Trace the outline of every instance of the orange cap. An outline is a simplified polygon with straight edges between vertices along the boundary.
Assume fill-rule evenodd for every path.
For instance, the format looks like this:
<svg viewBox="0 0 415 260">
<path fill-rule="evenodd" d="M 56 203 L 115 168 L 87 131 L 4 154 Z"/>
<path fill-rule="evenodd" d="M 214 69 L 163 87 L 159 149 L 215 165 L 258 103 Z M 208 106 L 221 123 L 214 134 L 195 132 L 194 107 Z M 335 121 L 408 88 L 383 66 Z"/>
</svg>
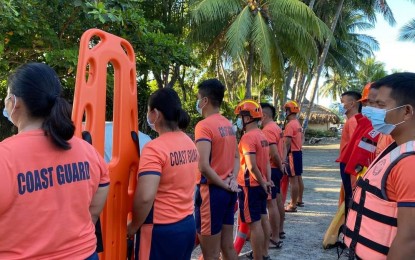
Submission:
<svg viewBox="0 0 415 260">
<path fill-rule="evenodd" d="M 365 101 L 369 100 L 368 99 L 370 88 L 373 82 L 369 82 L 371 83 L 367 83 L 363 89 L 362 92 L 362 98 L 358 100 L 358 102 Z"/>
</svg>

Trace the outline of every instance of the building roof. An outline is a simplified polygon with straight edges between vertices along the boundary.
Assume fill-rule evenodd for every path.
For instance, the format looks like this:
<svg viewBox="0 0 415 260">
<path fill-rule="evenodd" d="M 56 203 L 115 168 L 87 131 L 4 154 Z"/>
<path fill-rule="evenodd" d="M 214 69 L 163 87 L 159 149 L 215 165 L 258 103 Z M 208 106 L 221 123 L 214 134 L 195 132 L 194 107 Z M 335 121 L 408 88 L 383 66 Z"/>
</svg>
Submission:
<svg viewBox="0 0 415 260">
<path fill-rule="evenodd" d="M 340 117 L 329 109 L 323 106 L 317 104 L 313 104 L 310 117 L 309 123 L 312 124 L 327 124 L 325 123 L 339 124 L 341 121 Z M 301 106 L 301 111 L 299 117 L 300 120 L 304 120 L 306 112 L 310 104 L 308 100 L 305 100 Z"/>
</svg>

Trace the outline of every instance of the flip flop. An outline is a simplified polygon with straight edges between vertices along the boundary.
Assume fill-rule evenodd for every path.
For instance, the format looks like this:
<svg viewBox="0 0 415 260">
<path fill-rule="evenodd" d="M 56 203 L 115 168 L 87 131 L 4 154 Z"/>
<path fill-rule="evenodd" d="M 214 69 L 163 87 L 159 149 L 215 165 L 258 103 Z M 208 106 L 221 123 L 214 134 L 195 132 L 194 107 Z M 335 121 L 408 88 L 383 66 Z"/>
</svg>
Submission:
<svg viewBox="0 0 415 260">
<path fill-rule="evenodd" d="M 289 206 L 288 204 L 285 208 L 285 212 L 297 212 L 297 207 L 295 207 L 289 204 Z"/>
<path fill-rule="evenodd" d="M 297 205 L 299 207 L 304 207 L 304 202 L 297 202 L 296 206 Z"/>
<path fill-rule="evenodd" d="M 281 249 L 283 244 L 283 241 L 281 241 L 275 242 L 274 240 L 270 239 L 270 243 L 274 245 L 274 247 L 270 247 L 270 249 Z"/>
<path fill-rule="evenodd" d="M 281 239 L 285 239 L 286 238 L 285 233 L 286 232 L 280 232 L 279 235 L 280 240 Z"/>
</svg>

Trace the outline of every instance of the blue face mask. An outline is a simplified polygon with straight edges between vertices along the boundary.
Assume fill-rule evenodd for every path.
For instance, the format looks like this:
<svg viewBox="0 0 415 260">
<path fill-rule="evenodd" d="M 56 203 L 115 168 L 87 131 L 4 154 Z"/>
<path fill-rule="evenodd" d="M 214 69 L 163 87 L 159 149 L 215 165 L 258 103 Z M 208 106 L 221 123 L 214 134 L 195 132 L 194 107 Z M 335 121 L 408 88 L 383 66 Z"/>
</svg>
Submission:
<svg viewBox="0 0 415 260">
<path fill-rule="evenodd" d="M 341 115 L 345 115 L 347 111 L 345 108 L 343 103 L 339 104 L 339 112 Z"/>
<path fill-rule="evenodd" d="M 364 106 L 366 107 L 362 107 L 362 111 L 361 113 L 370 120 L 371 120 L 372 116 L 373 116 L 374 110 L 376 108 L 369 106 Z"/>
<path fill-rule="evenodd" d="M 406 121 L 401 121 L 400 123 L 396 124 L 389 124 L 385 122 L 386 113 L 390 111 L 404 107 L 404 105 L 389 110 L 372 107 L 368 110 L 365 112 L 370 111 L 368 117 L 372 123 L 373 128 L 380 133 L 388 135 L 392 133 L 392 132 L 396 127 L 397 126 L 405 122 Z"/>
<path fill-rule="evenodd" d="M 238 129 L 242 130 L 243 129 L 243 125 L 242 118 L 237 118 L 236 123 L 236 124 L 238 128 Z"/>
</svg>

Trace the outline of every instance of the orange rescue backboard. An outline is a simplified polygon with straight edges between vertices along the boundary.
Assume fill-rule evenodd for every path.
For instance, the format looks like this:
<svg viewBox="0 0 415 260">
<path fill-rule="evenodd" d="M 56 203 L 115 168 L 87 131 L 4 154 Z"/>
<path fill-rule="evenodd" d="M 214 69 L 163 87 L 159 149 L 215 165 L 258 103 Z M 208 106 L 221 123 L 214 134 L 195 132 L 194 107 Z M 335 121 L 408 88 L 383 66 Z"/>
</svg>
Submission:
<svg viewBox="0 0 415 260">
<path fill-rule="evenodd" d="M 139 160 L 137 145 L 130 135 L 138 133 L 138 110 L 136 77 L 135 56 L 134 51 L 129 42 L 124 39 L 97 29 L 90 29 L 83 34 L 81 38 L 72 115 L 76 128 L 75 136 L 82 137 L 82 131 L 87 131 L 92 139 L 92 144 L 102 156 L 104 156 L 106 99 L 107 90 L 113 86 L 107 86 L 107 73 L 110 63 L 114 71 L 113 100 L 113 133 L 112 158 L 109 164 L 110 182 L 110 189 L 105 207 L 101 217 L 103 237 L 104 252 L 100 254 L 100 259 L 126 259 L 126 234 L 127 216 L 131 211 L 133 195 L 136 183 L 136 176 Z"/>
</svg>

